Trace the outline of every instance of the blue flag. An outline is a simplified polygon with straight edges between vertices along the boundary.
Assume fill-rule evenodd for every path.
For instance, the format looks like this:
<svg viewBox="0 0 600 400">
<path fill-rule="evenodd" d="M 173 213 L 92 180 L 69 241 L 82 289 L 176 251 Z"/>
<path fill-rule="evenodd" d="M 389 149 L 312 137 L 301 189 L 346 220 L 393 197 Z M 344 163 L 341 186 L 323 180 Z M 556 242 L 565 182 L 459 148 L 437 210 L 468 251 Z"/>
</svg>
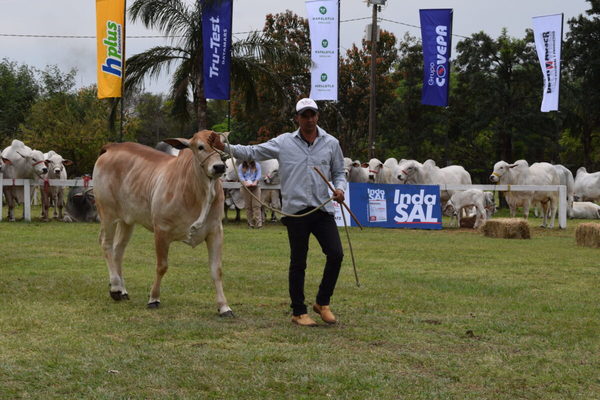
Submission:
<svg viewBox="0 0 600 400">
<path fill-rule="evenodd" d="M 424 71 L 422 97 L 422 104 L 440 106 L 447 106 L 449 90 L 451 43 L 453 9 L 425 9 L 420 11 L 420 15 L 424 61 Z"/>
<path fill-rule="evenodd" d="M 226 100 L 230 100 L 230 80 L 231 46 L 232 6 L 232 0 L 211 1 L 211 0 L 203 0 L 202 19 L 203 51 L 203 62 L 204 92 L 205 98 Z"/>
</svg>

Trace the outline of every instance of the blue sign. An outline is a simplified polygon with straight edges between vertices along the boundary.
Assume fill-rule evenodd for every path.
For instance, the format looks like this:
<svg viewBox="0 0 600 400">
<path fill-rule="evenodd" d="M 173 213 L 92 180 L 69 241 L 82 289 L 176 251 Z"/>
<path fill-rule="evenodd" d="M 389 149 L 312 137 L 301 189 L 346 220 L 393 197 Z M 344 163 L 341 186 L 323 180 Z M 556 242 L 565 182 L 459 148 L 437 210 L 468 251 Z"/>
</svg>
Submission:
<svg viewBox="0 0 600 400">
<path fill-rule="evenodd" d="M 350 208 L 363 226 L 368 227 L 425 229 L 442 229 L 442 216 L 440 200 L 440 190 L 438 185 L 404 185 L 357 183 L 349 183 Z M 351 226 L 357 226 L 353 220 Z"/>
<path fill-rule="evenodd" d="M 203 64 L 204 92 L 205 98 L 226 100 L 230 100 L 230 80 L 231 46 L 232 6 L 232 0 L 203 0 L 202 19 L 203 51 Z"/>
<path fill-rule="evenodd" d="M 420 11 L 422 42 L 424 61 L 424 70 L 422 96 L 422 104 L 440 106 L 447 106 L 448 102 L 450 69 L 450 65 L 452 25 L 453 9 L 425 9 Z"/>
</svg>

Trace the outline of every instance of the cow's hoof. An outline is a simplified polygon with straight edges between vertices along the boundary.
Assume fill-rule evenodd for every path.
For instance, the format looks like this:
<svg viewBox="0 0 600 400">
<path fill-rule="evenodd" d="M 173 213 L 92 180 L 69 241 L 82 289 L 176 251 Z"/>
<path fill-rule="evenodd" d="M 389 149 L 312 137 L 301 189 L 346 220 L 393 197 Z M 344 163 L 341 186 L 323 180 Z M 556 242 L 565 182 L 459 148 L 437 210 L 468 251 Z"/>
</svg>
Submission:
<svg viewBox="0 0 600 400">
<path fill-rule="evenodd" d="M 160 301 L 155 301 L 147 304 L 147 308 L 150 309 L 155 309 L 159 308 L 160 304 Z"/>
<path fill-rule="evenodd" d="M 126 298 L 128 299 L 128 295 L 127 294 L 123 294 L 121 291 L 117 291 L 113 292 L 114 291 L 109 291 L 111 298 L 116 301 L 120 301 Z"/>
<path fill-rule="evenodd" d="M 233 318 L 235 317 L 234 313 L 230 310 L 227 311 L 219 314 L 219 316 L 222 318 Z"/>
</svg>

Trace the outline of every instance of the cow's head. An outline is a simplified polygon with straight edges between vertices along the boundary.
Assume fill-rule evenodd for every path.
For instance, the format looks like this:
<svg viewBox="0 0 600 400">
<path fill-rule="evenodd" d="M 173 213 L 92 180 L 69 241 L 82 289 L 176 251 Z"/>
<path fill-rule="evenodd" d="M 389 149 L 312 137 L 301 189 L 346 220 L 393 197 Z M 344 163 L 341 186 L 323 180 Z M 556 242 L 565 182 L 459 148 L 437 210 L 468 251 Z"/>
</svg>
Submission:
<svg viewBox="0 0 600 400">
<path fill-rule="evenodd" d="M 208 144 L 208 138 L 212 131 L 206 130 L 197 132 L 191 139 L 176 138 L 166 139 L 164 141 L 177 149 L 182 150 L 187 148 L 191 150 L 194 159 L 197 166 L 202 169 L 208 178 L 218 178 L 225 173 L 225 164 L 218 152 Z"/>
<path fill-rule="evenodd" d="M 62 159 L 64 158 L 55 152 L 47 153 L 46 161 L 49 172 L 58 178 L 63 170 L 65 166 L 69 166 L 73 164 L 73 162 L 67 159 Z"/>
<path fill-rule="evenodd" d="M 369 161 L 368 166 L 368 178 L 370 182 L 374 182 L 377 180 L 377 176 L 381 171 L 383 167 L 383 163 L 379 160 L 375 158 L 373 158 Z"/>
<path fill-rule="evenodd" d="M 396 169 L 396 174 L 395 178 L 402 184 L 407 184 L 411 178 L 412 178 L 417 174 L 419 166 L 417 163 L 411 160 L 402 160 L 398 165 Z"/>
<path fill-rule="evenodd" d="M 42 152 L 38 150 L 33 150 L 29 152 L 24 149 L 17 152 L 30 166 L 33 171 L 38 177 L 42 177 L 43 175 L 47 174 L 48 170 L 45 158 Z"/>
<path fill-rule="evenodd" d="M 269 173 L 264 177 L 264 182 L 267 184 L 271 184 L 275 185 L 280 183 L 279 168 L 275 169 Z"/>
<path fill-rule="evenodd" d="M 4 173 L 4 169 L 5 165 L 10 165 L 12 164 L 11 160 L 8 159 L 3 157 L 0 157 L 0 173 Z"/>
</svg>

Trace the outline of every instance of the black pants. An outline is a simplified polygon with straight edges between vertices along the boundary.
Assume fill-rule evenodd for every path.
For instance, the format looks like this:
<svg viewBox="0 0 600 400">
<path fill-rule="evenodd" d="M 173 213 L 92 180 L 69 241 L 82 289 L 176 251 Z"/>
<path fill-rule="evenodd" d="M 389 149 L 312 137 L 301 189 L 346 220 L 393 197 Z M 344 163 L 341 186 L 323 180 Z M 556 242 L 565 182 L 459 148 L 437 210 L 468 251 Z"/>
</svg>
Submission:
<svg viewBox="0 0 600 400">
<path fill-rule="evenodd" d="M 343 259 L 343 251 L 337 226 L 333 215 L 320 210 L 305 217 L 298 218 L 290 217 L 285 217 L 281 220 L 287 228 L 290 247 L 289 290 L 291 301 L 291 306 L 294 315 L 307 314 L 307 308 L 305 304 L 304 285 L 310 234 L 312 233 L 318 241 L 323 252 L 326 256 L 326 261 L 322 279 L 319 288 L 316 301 L 319 305 L 329 305 L 331 297 L 334 291 Z M 303 214 L 311 209 L 306 209 L 297 214 Z"/>
</svg>

